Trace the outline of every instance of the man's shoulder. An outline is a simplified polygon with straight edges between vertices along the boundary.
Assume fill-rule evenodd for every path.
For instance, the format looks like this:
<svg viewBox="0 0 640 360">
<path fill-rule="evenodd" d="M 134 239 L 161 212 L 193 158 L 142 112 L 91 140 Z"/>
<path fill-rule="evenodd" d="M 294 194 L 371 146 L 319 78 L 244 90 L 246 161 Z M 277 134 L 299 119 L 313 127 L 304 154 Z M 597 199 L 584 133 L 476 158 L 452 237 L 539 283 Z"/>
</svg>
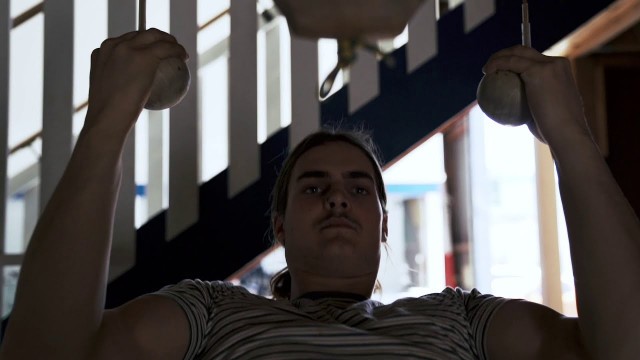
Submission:
<svg viewBox="0 0 640 360">
<path fill-rule="evenodd" d="M 173 284 L 167 285 L 156 292 L 156 294 L 163 294 L 186 295 L 202 297 L 209 297 L 213 299 L 235 297 L 257 297 L 257 295 L 252 294 L 245 288 L 229 281 L 217 280 L 204 280 L 197 278 L 188 278 Z"/>
</svg>

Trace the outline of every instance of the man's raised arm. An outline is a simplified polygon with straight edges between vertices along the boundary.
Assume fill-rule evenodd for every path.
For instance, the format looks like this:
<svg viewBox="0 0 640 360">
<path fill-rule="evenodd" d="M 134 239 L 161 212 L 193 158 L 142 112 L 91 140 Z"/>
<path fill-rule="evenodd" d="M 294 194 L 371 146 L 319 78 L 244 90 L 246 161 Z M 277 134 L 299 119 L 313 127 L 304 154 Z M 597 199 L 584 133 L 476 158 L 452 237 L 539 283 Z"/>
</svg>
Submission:
<svg viewBox="0 0 640 360">
<path fill-rule="evenodd" d="M 572 262 L 576 286 L 580 336 L 584 345 L 594 359 L 633 359 L 640 353 L 640 344 L 637 340 L 640 329 L 640 310 L 637 305 L 640 299 L 640 222 L 615 180 L 591 136 L 585 120 L 580 97 L 573 78 L 570 64 L 567 59 L 545 56 L 530 48 L 518 46 L 495 53 L 485 67 L 485 72 L 491 72 L 500 69 L 510 70 L 520 74 L 525 83 L 528 100 L 535 123 L 530 124 L 533 133 L 549 145 L 556 164 L 562 201 L 568 230 Z"/>
<path fill-rule="evenodd" d="M 151 84 L 160 60 L 172 57 L 186 59 L 186 52 L 171 35 L 153 29 L 142 32 L 132 32 L 106 41 L 92 53 L 88 112 L 85 123 L 65 172 L 39 220 L 25 255 L 16 293 L 15 304 L 0 352 L 1 359 L 86 359 L 96 341 L 103 318 L 109 258 L 116 201 L 121 179 L 121 157 L 126 137 L 135 123 L 149 95 Z"/>
</svg>

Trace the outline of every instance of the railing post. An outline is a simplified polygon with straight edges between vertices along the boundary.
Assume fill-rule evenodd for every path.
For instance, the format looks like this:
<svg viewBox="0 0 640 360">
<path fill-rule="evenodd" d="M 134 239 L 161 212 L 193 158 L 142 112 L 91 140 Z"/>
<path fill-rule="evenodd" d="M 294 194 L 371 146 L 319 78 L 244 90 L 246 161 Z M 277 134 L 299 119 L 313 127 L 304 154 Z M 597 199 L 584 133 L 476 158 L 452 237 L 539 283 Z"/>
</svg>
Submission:
<svg viewBox="0 0 640 360">
<path fill-rule="evenodd" d="M 4 260 L 5 250 L 5 233 L 7 194 L 7 169 L 8 147 L 8 135 L 9 113 L 8 109 L 9 93 L 9 84 L 10 32 L 10 0 L 0 1 L 0 54 L 4 54 L 0 58 L 0 255 Z M 4 271 L 5 261 L 0 262 L 0 311 L 4 304 Z M 0 329 L 0 339 L 3 333 Z"/>
<path fill-rule="evenodd" d="M 292 108 L 291 113 L 292 118 L 291 120 L 289 144 L 290 150 L 299 143 L 304 137 L 320 128 L 320 104 L 318 94 L 319 89 L 318 78 L 318 41 L 301 38 L 292 34 L 291 37 L 291 104 Z"/>
<path fill-rule="evenodd" d="M 42 140 L 40 207 L 42 211 L 48 202 L 64 171 L 71 154 L 72 145 L 73 89 L 74 47 L 74 0 L 47 0 L 44 4 L 44 51 L 43 96 Z"/>
<path fill-rule="evenodd" d="M 282 84 L 281 67 L 282 61 L 281 52 L 280 23 L 283 19 L 274 18 L 265 30 L 266 54 L 265 53 L 266 69 L 266 119 L 267 127 L 266 132 L 267 138 L 281 129 L 282 117 Z"/>
<path fill-rule="evenodd" d="M 348 91 L 349 97 L 349 113 L 352 114 L 379 95 L 380 89 L 378 62 L 376 55 L 369 51 L 364 49 L 357 49 L 357 61 L 351 67 L 349 77 Z"/>
<path fill-rule="evenodd" d="M 10 1 L 0 1 L 0 54 L 4 54 L 0 58 L 0 159 L 0 254 L 4 254 L 5 244 L 5 227 L 6 209 L 7 187 L 7 170 L 8 148 L 9 103 L 9 82 L 10 74 L 9 70 L 10 48 Z M 0 277 L 0 300 L 2 295 L 2 280 Z"/>
<path fill-rule="evenodd" d="M 410 20 L 408 24 L 408 32 L 409 40 L 406 47 L 407 57 L 407 73 L 411 73 L 423 64 L 427 62 L 437 54 L 437 14 L 436 10 L 437 0 L 426 0 Z"/>
<path fill-rule="evenodd" d="M 198 63 L 197 40 L 198 27 L 197 18 L 197 1 L 170 0 L 170 31 L 186 49 L 190 55 L 190 59 L 187 64 L 191 74 L 191 82 L 189 91 L 183 99 L 181 103 L 170 109 L 169 130 L 169 206 L 167 210 L 166 240 L 171 240 L 199 220 L 199 138 L 198 105 Z"/>
<path fill-rule="evenodd" d="M 113 236 L 109 271 L 109 279 L 111 280 L 130 269 L 135 263 L 136 240 L 135 217 L 135 128 L 128 135 L 122 157 L 122 178 L 115 215 Z M 136 0 L 108 0 L 108 37 L 116 37 L 136 29 Z"/>
<path fill-rule="evenodd" d="M 34 186 L 24 192 L 24 221 L 23 228 L 24 240 L 25 245 L 29 241 L 32 235 L 38 220 L 39 216 L 39 190 L 40 190 L 38 186 Z"/>
<path fill-rule="evenodd" d="M 260 178 L 260 156 L 257 138 L 257 11 L 255 0 L 232 0 L 230 4 L 231 30 L 230 34 L 229 55 L 229 157 L 228 180 L 228 196 L 233 197 L 249 186 Z"/>
<path fill-rule="evenodd" d="M 472 30 L 490 17 L 495 13 L 495 0 L 466 0 L 464 3 L 464 15 L 465 33 L 472 31 Z"/>
<path fill-rule="evenodd" d="M 163 204 L 164 164 L 164 137 L 163 135 L 165 126 L 164 111 L 148 111 L 148 162 L 149 166 L 148 171 L 147 195 L 148 219 L 151 219 L 154 215 L 163 210 Z"/>
</svg>

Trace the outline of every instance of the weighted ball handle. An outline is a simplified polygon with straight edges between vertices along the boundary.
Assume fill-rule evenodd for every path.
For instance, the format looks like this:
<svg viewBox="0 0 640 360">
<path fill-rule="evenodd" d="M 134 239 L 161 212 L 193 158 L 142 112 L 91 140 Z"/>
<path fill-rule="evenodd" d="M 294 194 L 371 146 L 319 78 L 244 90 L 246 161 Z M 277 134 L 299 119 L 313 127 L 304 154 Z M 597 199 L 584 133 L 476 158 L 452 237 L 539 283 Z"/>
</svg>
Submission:
<svg viewBox="0 0 640 360">
<path fill-rule="evenodd" d="M 144 108 L 150 110 L 163 110 L 177 105 L 185 96 L 189 88 L 191 78 L 189 70 L 185 62 L 178 58 L 164 59 L 159 65 L 152 84 L 149 98 Z M 138 21 L 138 30 L 142 31 L 146 30 L 146 0 L 139 0 Z"/>
<path fill-rule="evenodd" d="M 519 75 L 509 71 L 498 71 L 491 74 L 486 74 L 481 80 L 477 89 L 477 97 L 478 105 L 485 114 L 493 120 L 501 124 L 506 125 L 518 126 L 531 121 L 532 117 L 529 109 L 523 82 Z M 531 47 L 531 39 L 528 6 L 527 0 L 523 0 L 522 9 L 522 20 L 521 29 L 523 46 Z"/>
</svg>

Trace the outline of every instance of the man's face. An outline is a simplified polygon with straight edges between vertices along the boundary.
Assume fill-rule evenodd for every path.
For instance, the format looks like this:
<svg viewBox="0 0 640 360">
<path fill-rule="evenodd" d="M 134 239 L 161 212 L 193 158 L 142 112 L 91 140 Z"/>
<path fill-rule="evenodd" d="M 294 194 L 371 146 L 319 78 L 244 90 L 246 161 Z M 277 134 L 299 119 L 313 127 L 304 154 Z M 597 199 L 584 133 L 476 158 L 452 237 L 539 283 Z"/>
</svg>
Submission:
<svg viewBox="0 0 640 360">
<path fill-rule="evenodd" d="M 360 276 L 378 271 L 380 255 L 380 243 L 386 239 L 387 229 L 387 221 L 377 194 L 373 165 L 364 153 L 359 148 L 344 142 L 329 142 L 309 150 L 300 157 L 293 169 L 288 188 L 288 196 L 285 216 L 278 215 L 275 220 L 276 235 L 279 242 L 285 246 L 285 252 L 289 269 L 294 273 L 298 271 L 332 277 L 346 277 Z"/>
</svg>

